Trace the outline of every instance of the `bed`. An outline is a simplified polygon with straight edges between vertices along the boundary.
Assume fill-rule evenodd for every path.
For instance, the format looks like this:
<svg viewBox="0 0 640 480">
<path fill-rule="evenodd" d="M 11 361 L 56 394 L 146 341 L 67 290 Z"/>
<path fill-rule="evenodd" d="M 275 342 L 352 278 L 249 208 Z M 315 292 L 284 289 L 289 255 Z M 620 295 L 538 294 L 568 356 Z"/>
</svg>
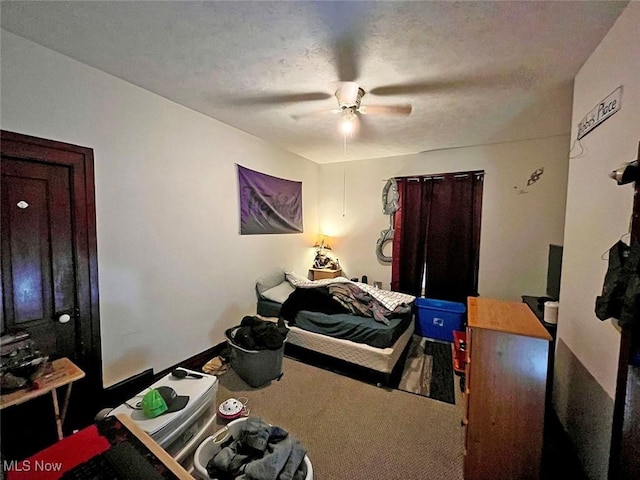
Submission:
<svg viewBox="0 0 640 480">
<path fill-rule="evenodd" d="M 413 308 L 413 297 L 395 292 L 387 292 L 396 296 L 389 307 L 397 304 L 406 306 L 404 313 L 400 307 L 401 312 L 388 316 L 387 321 L 378 321 L 371 317 L 338 311 L 327 313 L 317 306 L 313 296 L 300 295 L 296 302 L 298 308 L 294 310 L 295 318 L 285 318 L 285 322 L 290 330 L 287 339 L 287 352 L 291 352 L 293 345 L 294 357 L 300 350 L 336 360 L 346 367 L 353 366 L 358 367 L 351 372 L 373 372 L 385 384 L 389 384 L 393 371 L 406 351 L 414 331 Z M 291 272 L 279 270 L 259 278 L 256 283 L 257 307 L 257 315 L 261 318 L 276 321 L 298 293 L 313 291 L 314 287 L 324 287 L 338 283 L 347 284 L 355 288 L 366 288 L 369 292 L 373 287 L 348 280 L 344 278 L 310 281 Z M 372 292 L 377 295 L 388 291 Z M 303 358 L 308 362 L 309 356 Z"/>
</svg>

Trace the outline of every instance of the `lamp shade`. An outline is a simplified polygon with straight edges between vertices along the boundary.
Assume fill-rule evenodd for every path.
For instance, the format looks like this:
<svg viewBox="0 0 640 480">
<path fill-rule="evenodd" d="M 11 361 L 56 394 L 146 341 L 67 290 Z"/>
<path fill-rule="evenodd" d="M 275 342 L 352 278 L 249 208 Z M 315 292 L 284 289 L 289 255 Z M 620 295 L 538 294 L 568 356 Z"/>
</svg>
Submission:
<svg viewBox="0 0 640 480">
<path fill-rule="evenodd" d="M 319 235 L 314 246 L 314 248 L 322 249 L 331 250 L 330 242 L 330 238 L 324 235 Z"/>
</svg>

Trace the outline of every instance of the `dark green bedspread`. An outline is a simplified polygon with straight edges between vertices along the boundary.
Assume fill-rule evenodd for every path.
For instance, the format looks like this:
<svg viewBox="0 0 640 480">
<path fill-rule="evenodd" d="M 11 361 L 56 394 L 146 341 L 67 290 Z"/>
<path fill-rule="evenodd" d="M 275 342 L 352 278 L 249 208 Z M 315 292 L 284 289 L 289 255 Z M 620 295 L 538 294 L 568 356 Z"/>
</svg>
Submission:
<svg viewBox="0 0 640 480">
<path fill-rule="evenodd" d="M 296 315 L 294 325 L 302 329 L 336 338 L 345 339 L 379 348 L 391 347 L 402 334 L 413 320 L 411 312 L 403 316 L 389 319 L 389 325 L 378 322 L 373 317 L 365 317 L 348 314 L 328 314 L 303 310 Z M 259 299 L 257 313 L 266 317 L 278 317 L 281 304 L 267 300 Z"/>
</svg>

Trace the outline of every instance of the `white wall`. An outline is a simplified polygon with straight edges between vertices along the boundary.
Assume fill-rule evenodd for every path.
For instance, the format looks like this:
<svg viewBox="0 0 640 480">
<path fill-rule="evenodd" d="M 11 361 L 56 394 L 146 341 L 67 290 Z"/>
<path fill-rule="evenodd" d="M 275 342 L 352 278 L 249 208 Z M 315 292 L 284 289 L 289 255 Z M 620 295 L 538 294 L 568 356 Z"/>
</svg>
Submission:
<svg viewBox="0 0 640 480">
<path fill-rule="evenodd" d="M 601 256 L 628 231 L 633 202 L 633 185 L 619 186 L 606 175 L 620 165 L 637 158 L 640 135 L 640 56 L 637 49 L 640 44 L 640 3 L 632 2 L 618 19 L 608 34 L 581 69 L 575 80 L 571 139 L 576 139 L 578 122 L 605 97 L 619 86 L 623 84 L 622 109 L 591 132 L 574 148 L 570 162 L 565 230 L 565 242 L 558 328 L 558 339 L 564 343 L 610 398 L 614 399 L 619 350 L 620 334 L 612 321 L 600 321 L 594 314 L 595 298 L 601 293 L 608 262 Z M 604 409 L 604 405 L 585 402 L 588 410 L 575 412 L 578 402 L 566 386 L 570 384 L 571 366 L 556 363 L 557 390 L 554 394 L 555 407 L 566 426 L 570 426 L 567 420 L 572 415 L 588 419 Z M 605 430 L 599 448 L 582 449 L 590 478 L 606 478 L 607 458 L 610 439 Z M 594 432 L 573 432 L 572 436 L 578 445 L 593 441 Z"/>
<path fill-rule="evenodd" d="M 95 165 L 100 304 L 104 382 L 107 386 L 150 367 L 161 370 L 223 341 L 225 329 L 239 322 L 244 315 L 255 314 L 254 279 L 275 267 L 289 267 L 303 273 L 312 260 L 311 242 L 317 229 L 317 165 L 158 96 L 2 30 L 1 129 L 94 148 Z M 240 236 L 236 163 L 269 174 L 303 182 L 304 234 Z"/>
<path fill-rule="evenodd" d="M 369 282 L 382 281 L 384 288 L 390 288 L 391 266 L 378 261 L 375 252 L 376 243 L 381 231 L 389 227 L 389 217 L 382 213 L 382 191 L 387 178 L 399 176 L 478 170 L 485 170 L 479 276 L 479 292 L 483 296 L 520 302 L 520 295 L 544 295 L 546 290 L 548 244 L 562 244 L 568 161 L 568 134 L 555 137 L 518 142 L 428 152 L 412 155 L 336 164 L 322 165 L 320 177 L 320 228 L 327 234 L 336 237 L 334 252 L 348 276 L 368 276 Z M 545 170 L 539 181 L 527 188 L 527 182 L 532 172 L 541 167 Z M 521 189 L 529 192 L 520 195 Z"/>
<path fill-rule="evenodd" d="M 223 341 L 223 331 L 246 314 L 254 313 L 253 281 L 270 268 L 284 265 L 303 273 L 311 265 L 313 252 L 308 248 L 319 229 L 336 237 L 335 252 L 350 277 L 366 275 L 389 286 L 390 266 L 378 263 L 374 249 L 381 230 L 389 226 L 389 217 L 382 214 L 381 192 L 386 179 L 393 176 L 482 169 L 486 171 L 484 195 L 480 267 L 480 293 L 485 296 L 517 300 L 521 294 L 544 294 L 548 243 L 562 243 L 568 140 L 565 136 L 507 144 L 432 152 L 415 155 L 320 166 L 279 150 L 255 138 L 7 32 L 2 31 L 2 83 L 1 128 L 93 148 L 95 156 L 100 296 L 105 386 L 147 368 L 161 369 Z M 303 181 L 305 234 L 299 235 L 239 236 L 235 162 L 273 175 Z M 517 194 L 535 169 L 545 167 L 544 177 L 524 194 Z M 323 219 L 320 229 L 317 222 L 319 211 Z"/>
</svg>

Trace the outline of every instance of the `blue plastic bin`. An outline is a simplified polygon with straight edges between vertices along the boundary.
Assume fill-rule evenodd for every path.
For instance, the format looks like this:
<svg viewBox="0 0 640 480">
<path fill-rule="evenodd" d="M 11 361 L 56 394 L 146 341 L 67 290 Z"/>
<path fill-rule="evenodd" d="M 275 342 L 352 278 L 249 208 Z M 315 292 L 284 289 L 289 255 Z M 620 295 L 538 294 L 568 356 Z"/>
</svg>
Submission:
<svg viewBox="0 0 640 480">
<path fill-rule="evenodd" d="M 450 342 L 454 342 L 453 331 L 459 331 L 463 329 L 463 316 L 466 311 L 465 305 L 461 303 L 427 298 L 417 298 L 415 304 L 417 308 L 416 325 L 416 334 L 428 338 Z"/>
</svg>

